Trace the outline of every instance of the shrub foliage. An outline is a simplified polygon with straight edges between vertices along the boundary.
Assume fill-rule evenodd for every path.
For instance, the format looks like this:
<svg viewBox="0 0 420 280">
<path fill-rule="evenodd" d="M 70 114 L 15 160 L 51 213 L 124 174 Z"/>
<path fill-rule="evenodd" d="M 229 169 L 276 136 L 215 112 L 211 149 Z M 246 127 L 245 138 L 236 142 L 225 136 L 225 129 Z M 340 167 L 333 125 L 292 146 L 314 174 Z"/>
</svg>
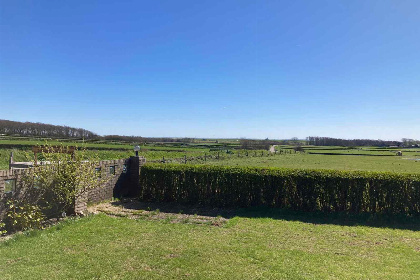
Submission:
<svg viewBox="0 0 420 280">
<path fill-rule="evenodd" d="M 74 156 L 64 153 L 55 153 L 53 147 L 46 145 L 45 150 L 39 155 L 43 160 L 43 164 L 38 164 L 32 167 L 25 172 L 17 183 L 17 191 L 13 193 L 13 197 L 4 199 L 7 206 L 4 221 L 0 221 L 0 235 L 5 233 L 1 228 L 4 227 L 10 232 L 30 229 L 31 228 L 40 228 L 46 219 L 63 217 L 68 214 L 74 214 L 76 200 L 82 198 L 85 193 L 92 189 L 104 186 L 110 178 L 109 176 L 100 176 L 100 172 L 95 168 L 99 166 L 98 157 L 91 154 L 87 154 L 85 149 L 76 151 Z M 62 145 L 61 152 L 65 151 L 68 148 Z"/>
<path fill-rule="evenodd" d="M 7 203 L 7 218 L 6 220 L 10 222 L 9 227 L 12 231 L 17 231 L 26 230 L 34 228 L 42 228 L 42 222 L 44 221 L 45 217 L 41 210 L 39 206 L 35 205 L 30 205 L 29 203 L 25 203 L 21 201 L 9 200 Z"/>
<path fill-rule="evenodd" d="M 307 211 L 387 213 L 395 214 L 399 213 L 419 215 L 420 211 L 420 175 L 376 172 L 321 170 L 287 169 L 190 165 L 152 164 L 143 166 L 140 173 L 141 199 L 148 201 L 158 201 L 188 203 L 197 203 L 208 206 L 227 207 L 234 207 L 265 206 Z"/>
</svg>

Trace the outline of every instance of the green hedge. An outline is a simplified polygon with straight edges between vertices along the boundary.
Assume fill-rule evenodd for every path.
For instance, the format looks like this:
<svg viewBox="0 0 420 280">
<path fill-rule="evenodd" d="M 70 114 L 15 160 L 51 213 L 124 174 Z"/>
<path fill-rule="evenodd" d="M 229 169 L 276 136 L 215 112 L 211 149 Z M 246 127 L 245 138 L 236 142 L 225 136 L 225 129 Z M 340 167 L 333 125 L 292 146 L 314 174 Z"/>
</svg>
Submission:
<svg viewBox="0 0 420 280">
<path fill-rule="evenodd" d="M 308 211 L 348 212 L 391 213 L 420 214 L 420 176 L 412 174 L 402 174 L 382 172 L 372 172 L 321 170 L 233 167 L 195 165 L 159 164 L 143 165 L 140 173 L 141 199 L 147 201 L 158 201 L 188 203 L 197 203 L 208 206 L 227 207 L 233 207 L 266 206 Z"/>
</svg>

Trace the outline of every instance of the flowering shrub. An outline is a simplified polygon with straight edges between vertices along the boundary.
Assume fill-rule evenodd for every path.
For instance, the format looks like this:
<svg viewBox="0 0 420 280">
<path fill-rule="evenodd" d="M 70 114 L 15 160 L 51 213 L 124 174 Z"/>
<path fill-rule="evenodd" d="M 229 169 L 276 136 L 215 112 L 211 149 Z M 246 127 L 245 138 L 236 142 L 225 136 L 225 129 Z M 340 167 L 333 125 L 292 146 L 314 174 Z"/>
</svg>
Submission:
<svg viewBox="0 0 420 280">
<path fill-rule="evenodd" d="M 5 223 L 1 222 L 0 223 L 0 236 L 7 233 L 7 231 L 5 229 Z"/>
<path fill-rule="evenodd" d="M 87 154 L 86 149 L 78 150 L 73 154 L 67 154 L 68 148 L 64 146 L 60 146 L 57 154 L 57 147 L 47 146 L 42 147 L 43 152 L 39 156 L 42 161 L 24 173 L 18 183 L 17 190 L 13 197 L 7 201 L 5 226 L 12 231 L 16 231 L 25 230 L 33 228 L 41 228 L 43 223 L 46 218 L 53 218 L 62 217 L 66 214 L 74 214 L 74 207 L 76 200 L 82 196 L 91 189 L 100 187 L 105 185 L 111 176 L 98 176 L 96 168 L 100 164 L 97 156 L 91 154 Z"/>
<path fill-rule="evenodd" d="M 45 152 L 42 153 L 42 157 L 46 164 L 36 165 L 25 175 L 22 181 L 23 185 L 38 197 L 38 205 L 45 209 L 49 210 L 48 216 L 60 216 L 65 212 L 73 215 L 72 211 L 75 201 L 91 189 L 97 188 L 105 185 L 110 178 L 109 176 L 98 176 L 98 172 L 96 169 L 99 165 L 99 157 L 90 153 L 88 155 L 86 149 L 77 150 L 74 155 L 65 153 L 67 147 L 61 146 L 62 153 L 58 153 L 54 152 L 54 148 L 50 146 L 44 146 Z"/>
<path fill-rule="evenodd" d="M 18 231 L 31 229 L 36 228 L 42 228 L 42 223 L 45 217 L 38 206 L 25 203 L 21 201 L 15 200 L 8 200 L 7 205 L 6 220 L 9 227 L 12 231 Z"/>
</svg>

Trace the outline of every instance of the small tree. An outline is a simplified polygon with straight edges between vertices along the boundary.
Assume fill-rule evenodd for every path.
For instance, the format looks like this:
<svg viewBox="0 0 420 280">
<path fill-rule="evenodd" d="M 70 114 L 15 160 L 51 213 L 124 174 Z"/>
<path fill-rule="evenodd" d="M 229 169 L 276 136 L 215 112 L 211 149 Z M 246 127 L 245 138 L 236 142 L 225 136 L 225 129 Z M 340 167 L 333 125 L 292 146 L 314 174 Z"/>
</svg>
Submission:
<svg viewBox="0 0 420 280">
<path fill-rule="evenodd" d="M 110 176 L 101 176 L 101 171 L 99 167 L 99 158 L 97 154 L 91 153 L 85 149 L 77 150 L 73 156 L 66 153 L 58 153 L 54 152 L 51 146 L 47 146 L 46 151 L 42 153 L 44 160 L 44 164 L 37 165 L 32 168 L 30 173 L 25 178 L 25 183 L 39 191 L 44 203 L 48 205 L 53 201 L 58 211 L 70 213 L 75 201 L 87 192 L 92 189 L 100 187 L 106 184 Z M 62 152 L 64 152 L 68 147 L 62 146 Z"/>
<path fill-rule="evenodd" d="M 294 151 L 297 152 L 305 152 L 303 146 L 302 148 L 302 144 L 301 142 L 297 142 L 295 146 L 293 148 Z"/>
<path fill-rule="evenodd" d="M 23 175 L 16 194 L 8 203 L 9 207 L 6 217 L 6 225 L 14 230 L 18 230 L 39 227 L 41 219 L 52 217 L 59 217 L 65 214 L 74 214 L 74 207 L 76 200 L 85 195 L 89 190 L 104 186 L 110 178 L 109 176 L 101 176 L 101 172 L 98 168 L 99 164 L 99 157 L 94 153 L 89 152 L 85 149 L 76 150 L 73 156 L 66 153 L 59 153 L 67 151 L 67 147 L 61 146 L 59 152 L 51 146 L 45 145 L 40 156 L 42 161 L 31 168 Z"/>
</svg>

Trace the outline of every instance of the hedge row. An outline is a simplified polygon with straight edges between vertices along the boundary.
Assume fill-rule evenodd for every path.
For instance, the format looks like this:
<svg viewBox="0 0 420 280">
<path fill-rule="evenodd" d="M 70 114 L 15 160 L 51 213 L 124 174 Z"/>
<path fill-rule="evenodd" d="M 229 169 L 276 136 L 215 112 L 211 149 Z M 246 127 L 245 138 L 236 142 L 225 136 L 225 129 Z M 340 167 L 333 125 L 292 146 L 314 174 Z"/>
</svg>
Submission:
<svg viewBox="0 0 420 280">
<path fill-rule="evenodd" d="M 324 170 L 285 169 L 211 166 L 198 165 L 152 164 L 143 166 L 140 173 L 141 199 L 147 201 L 158 201 L 188 203 L 197 203 L 208 206 L 231 207 L 266 206 L 308 211 L 348 212 L 391 213 L 420 214 L 420 176 L 412 174 L 402 174 L 382 172 L 368 172 Z"/>
</svg>

